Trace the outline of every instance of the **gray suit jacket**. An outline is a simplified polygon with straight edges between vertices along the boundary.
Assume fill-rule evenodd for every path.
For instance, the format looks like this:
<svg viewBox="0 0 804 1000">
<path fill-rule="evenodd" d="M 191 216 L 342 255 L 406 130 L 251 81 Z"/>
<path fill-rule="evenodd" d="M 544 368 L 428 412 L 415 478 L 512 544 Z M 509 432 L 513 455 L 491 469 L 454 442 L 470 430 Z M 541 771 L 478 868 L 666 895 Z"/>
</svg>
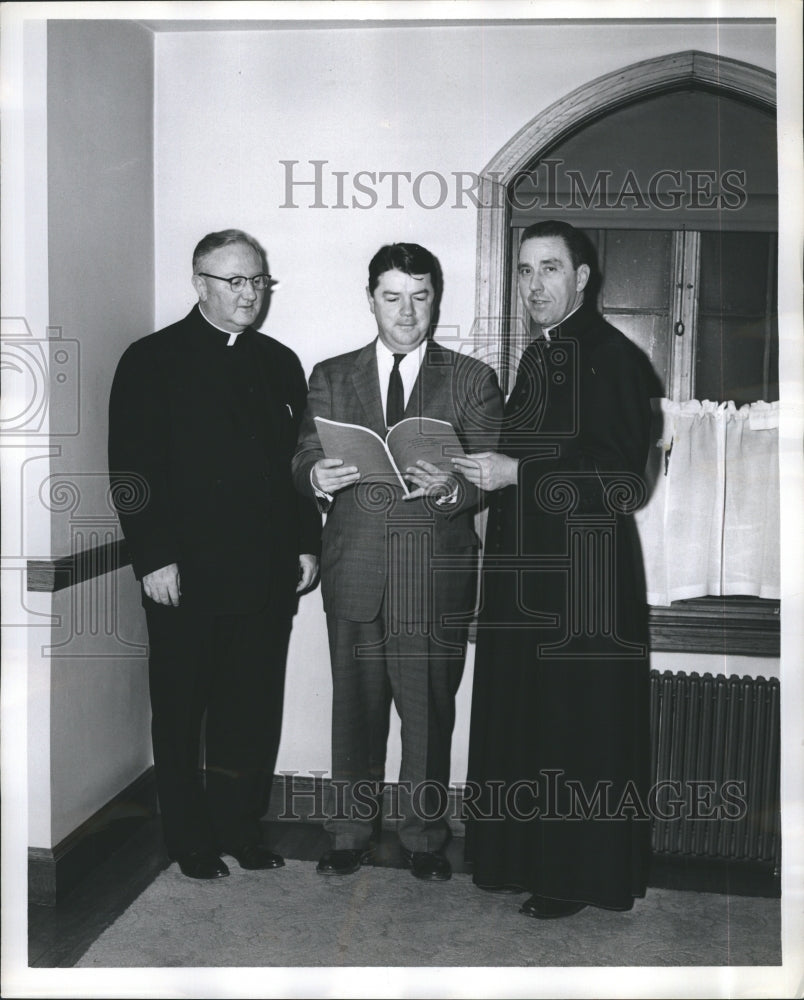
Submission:
<svg viewBox="0 0 804 1000">
<path fill-rule="evenodd" d="M 378 616 L 386 588 L 400 621 L 440 621 L 445 614 L 471 613 L 475 603 L 478 541 L 473 519 L 479 500 L 478 492 L 461 479 L 457 503 L 439 508 L 431 499 L 403 500 L 401 487 L 364 480 L 336 494 L 326 515 L 321 565 L 322 589 L 325 611 L 339 619 L 369 622 Z M 496 448 L 502 411 L 502 400 L 495 373 L 488 365 L 429 341 L 404 417 L 422 415 L 451 422 L 467 454 Z M 324 456 L 314 422 L 316 416 L 367 426 L 384 438 L 385 429 L 374 341 L 363 348 L 325 361 L 315 366 L 310 379 L 307 405 L 293 462 L 293 474 L 297 489 L 306 496 L 314 495 L 310 475 L 313 464 Z"/>
</svg>

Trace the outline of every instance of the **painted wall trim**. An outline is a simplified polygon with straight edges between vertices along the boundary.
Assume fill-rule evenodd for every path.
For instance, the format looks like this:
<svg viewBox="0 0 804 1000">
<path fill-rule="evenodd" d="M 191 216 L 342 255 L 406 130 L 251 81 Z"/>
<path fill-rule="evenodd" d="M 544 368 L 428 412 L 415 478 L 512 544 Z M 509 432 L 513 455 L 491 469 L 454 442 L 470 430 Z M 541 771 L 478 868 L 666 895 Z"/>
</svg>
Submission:
<svg viewBox="0 0 804 1000">
<path fill-rule="evenodd" d="M 46 560 L 27 560 L 27 591 L 32 592 L 55 592 L 117 570 L 130 564 L 131 560 L 125 541 L 121 538 L 111 542 L 79 551 L 66 556 L 56 557 Z"/>
<path fill-rule="evenodd" d="M 747 597 L 723 599 L 714 597 L 676 602 L 666 607 L 649 607 L 650 648 L 654 651 L 690 652 L 778 657 L 780 653 L 780 602 Z M 49 560 L 29 560 L 27 564 L 27 591 L 32 592 L 55 592 L 130 565 L 130 558 L 124 539 L 118 539 L 113 542 Z"/>
</svg>

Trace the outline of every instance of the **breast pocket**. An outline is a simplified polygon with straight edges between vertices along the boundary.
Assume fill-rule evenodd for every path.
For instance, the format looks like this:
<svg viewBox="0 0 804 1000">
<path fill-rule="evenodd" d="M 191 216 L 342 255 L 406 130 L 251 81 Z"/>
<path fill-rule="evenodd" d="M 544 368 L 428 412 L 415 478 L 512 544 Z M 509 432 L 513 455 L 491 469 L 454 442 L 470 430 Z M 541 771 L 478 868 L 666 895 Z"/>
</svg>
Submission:
<svg viewBox="0 0 804 1000">
<path fill-rule="evenodd" d="M 296 445 L 298 429 L 298 418 L 294 411 L 292 404 L 288 401 L 281 400 L 275 408 L 275 420 L 283 450 L 287 451 L 292 455 Z"/>
</svg>

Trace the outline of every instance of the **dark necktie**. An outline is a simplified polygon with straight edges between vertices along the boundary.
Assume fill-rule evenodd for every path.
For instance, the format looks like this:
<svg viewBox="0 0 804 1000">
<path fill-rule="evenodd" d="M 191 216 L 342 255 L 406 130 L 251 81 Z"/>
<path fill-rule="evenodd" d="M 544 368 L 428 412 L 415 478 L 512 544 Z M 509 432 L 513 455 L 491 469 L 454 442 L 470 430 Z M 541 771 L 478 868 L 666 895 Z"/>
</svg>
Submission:
<svg viewBox="0 0 804 1000">
<path fill-rule="evenodd" d="M 389 379 L 386 409 L 386 424 L 389 429 L 402 419 L 404 411 L 404 397 L 403 386 L 399 366 L 401 361 L 407 356 L 403 353 L 393 354 L 394 364 Z"/>
</svg>

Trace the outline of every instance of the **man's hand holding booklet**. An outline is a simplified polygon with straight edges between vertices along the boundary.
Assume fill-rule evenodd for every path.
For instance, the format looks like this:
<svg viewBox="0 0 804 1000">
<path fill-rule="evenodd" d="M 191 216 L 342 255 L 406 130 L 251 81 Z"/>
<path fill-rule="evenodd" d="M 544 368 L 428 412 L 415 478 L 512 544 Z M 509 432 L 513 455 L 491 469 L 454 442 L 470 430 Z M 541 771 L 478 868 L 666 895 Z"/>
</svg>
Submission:
<svg viewBox="0 0 804 1000">
<path fill-rule="evenodd" d="M 412 492 L 404 478 L 416 480 L 416 475 L 408 474 L 409 469 L 421 469 L 424 480 L 440 474 L 444 476 L 444 484 L 455 483 L 454 470 L 450 460 L 456 457 L 463 457 L 465 453 L 451 424 L 439 419 L 418 416 L 404 419 L 390 428 L 384 440 L 372 430 L 364 426 L 315 417 L 316 426 L 323 450 L 327 459 L 342 459 L 345 466 L 355 466 L 359 471 L 360 477 L 384 480 L 400 485 L 406 498 L 420 497 L 426 490 L 422 487 Z"/>
</svg>

